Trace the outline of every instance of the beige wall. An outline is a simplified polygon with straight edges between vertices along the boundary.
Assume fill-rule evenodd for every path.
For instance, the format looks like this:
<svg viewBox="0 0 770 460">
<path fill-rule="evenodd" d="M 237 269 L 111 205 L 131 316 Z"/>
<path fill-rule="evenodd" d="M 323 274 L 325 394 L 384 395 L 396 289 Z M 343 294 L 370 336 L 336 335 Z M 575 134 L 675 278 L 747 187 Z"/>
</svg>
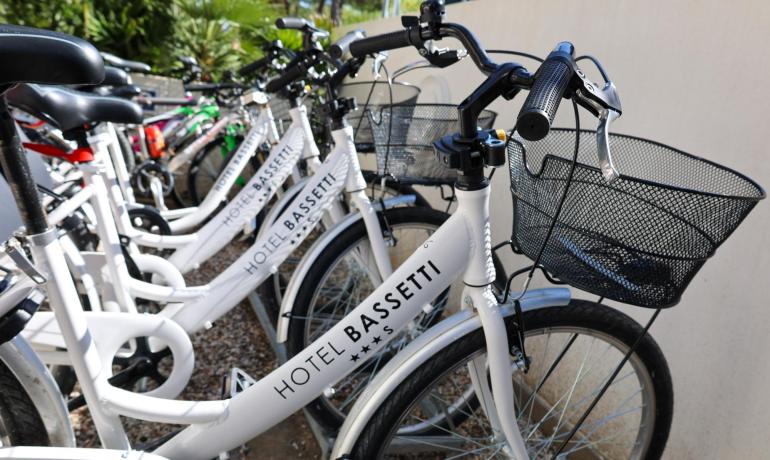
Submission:
<svg viewBox="0 0 770 460">
<path fill-rule="evenodd" d="M 600 58 L 620 91 L 624 112 L 614 130 L 651 138 L 740 170 L 770 188 L 770 6 L 766 0 L 725 2 L 713 0 L 605 1 L 598 0 L 562 1 L 480 0 L 448 6 L 448 19 L 468 26 L 487 48 L 516 49 L 544 55 L 560 40 L 572 40 L 579 53 L 590 53 Z M 651 331 L 668 358 L 675 384 L 675 417 L 666 457 L 672 459 L 770 459 L 770 302 L 764 291 L 770 283 L 770 203 L 762 202 L 696 277 L 679 306 L 663 313 Z M 447 98 L 454 103 L 463 99 L 483 78 L 470 61 L 443 70 L 422 71 L 406 80 L 425 86 L 426 101 Z M 496 242 L 508 237 L 511 214 L 507 180 L 502 170 L 494 179 L 493 232 Z M 518 111 L 518 104 L 498 101 L 491 107 L 499 112 L 498 127 L 509 128 Z M 413 48 L 392 52 L 388 65 L 392 70 L 419 57 Z M 397 29 L 401 23 L 395 18 L 362 25 L 370 35 Z M 649 310 L 622 308 L 642 321 L 649 317 Z M 569 110 L 563 110 L 560 126 L 573 126 Z M 507 259 L 507 267 L 520 266 L 526 261 Z M 582 123 L 593 123 L 586 114 Z M 537 67 L 522 60 L 533 71 Z"/>
</svg>

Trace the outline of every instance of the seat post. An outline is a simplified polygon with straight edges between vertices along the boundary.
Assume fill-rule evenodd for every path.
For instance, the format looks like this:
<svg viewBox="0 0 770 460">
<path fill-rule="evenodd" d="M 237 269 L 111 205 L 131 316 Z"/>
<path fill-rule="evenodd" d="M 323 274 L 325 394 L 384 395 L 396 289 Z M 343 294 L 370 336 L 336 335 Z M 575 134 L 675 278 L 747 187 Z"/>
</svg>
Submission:
<svg viewBox="0 0 770 460">
<path fill-rule="evenodd" d="M 35 235 L 43 233 L 49 229 L 45 213 L 40 202 L 36 183 L 30 171 L 25 152 L 17 133 L 15 123 L 10 113 L 5 96 L 1 93 L 0 98 L 0 160 L 6 180 L 9 184 L 19 210 L 28 235 Z"/>
</svg>

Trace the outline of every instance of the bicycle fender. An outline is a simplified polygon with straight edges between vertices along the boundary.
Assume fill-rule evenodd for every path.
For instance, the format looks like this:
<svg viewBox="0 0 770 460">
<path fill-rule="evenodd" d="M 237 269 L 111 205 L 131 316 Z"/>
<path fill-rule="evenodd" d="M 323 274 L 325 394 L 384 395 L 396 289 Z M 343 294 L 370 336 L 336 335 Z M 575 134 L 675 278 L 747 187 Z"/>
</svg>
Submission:
<svg viewBox="0 0 770 460">
<path fill-rule="evenodd" d="M 361 432 L 379 407 L 386 399 L 412 372 L 420 367 L 438 351 L 466 335 L 481 327 L 481 321 L 472 309 L 464 309 L 435 325 L 419 336 L 396 355 L 380 370 L 358 398 L 339 431 L 330 458 L 339 458 L 349 454 Z M 523 311 L 567 305 L 572 297 L 569 288 L 532 289 L 521 299 L 521 307 Z M 503 317 L 513 316 L 516 312 L 510 304 L 501 307 Z"/>
</svg>

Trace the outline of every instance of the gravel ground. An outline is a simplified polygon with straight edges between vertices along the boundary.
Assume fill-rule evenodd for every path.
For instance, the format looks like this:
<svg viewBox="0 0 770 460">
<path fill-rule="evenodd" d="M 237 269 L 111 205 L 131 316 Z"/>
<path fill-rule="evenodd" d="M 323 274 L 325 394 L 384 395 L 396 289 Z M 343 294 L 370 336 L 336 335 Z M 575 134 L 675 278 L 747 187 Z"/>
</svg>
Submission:
<svg viewBox="0 0 770 460">
<path fill-rule="evenodd" d="M 192 341 L 196 355 L 196 367 L 190 383 L 179 398 L 185 400 L 209 400 L 221 398 L 223 376 L 228 375 L 233 367 L 238 367 L 256 379 L 263 377 L 276 367 L 276 359 L 266 336 L 260 327 L 249 303 L 246 299 L 216 323 L 212 329 L 193 334 Z M 231 453 L 232 459 L 265 459 L 320 458 L 320 450 L 302 414 L 295 414 L 281 424 L 253 440 L 236 452 Z M 185 276 L 188 286 L 205 284 L 239 256 L 247 247 L 246 242 L 234 242 L 199 269 Z M 140 444 L 176 430 L 179 426 L 164 425 L 124 418 L 124 425 L 133 444 Z M 79 445 L 86 446 L 100 445 L 86 407 L 73 413 L 73 421 Z"/>
</svg>

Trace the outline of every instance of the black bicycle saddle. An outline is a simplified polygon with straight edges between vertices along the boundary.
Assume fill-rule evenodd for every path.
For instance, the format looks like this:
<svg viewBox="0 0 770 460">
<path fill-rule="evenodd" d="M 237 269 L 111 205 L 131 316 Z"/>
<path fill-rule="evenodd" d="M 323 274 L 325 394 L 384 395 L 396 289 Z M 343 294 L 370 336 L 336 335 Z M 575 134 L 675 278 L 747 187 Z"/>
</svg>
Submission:
<svg viewBox="0 0 770 460">
<path fill-rule="evenodd" d="M 141 62 L 128 60 L 121 58 L 110 53 L 102 52 L 101 54 L 105 62 L 107 62 L 109 65 L 129 71 L 144 73 L 148 73 L 151 71 L 151 67 L 147 64 Z"/>
<path fill-rule="evenodd" d="M 128 85 L 132 83 L 131 79 L 127 73 L 122 69 L 110 66 L 105 66 L 105 77 L 99 86 L 121 86 Z"/>
<path fill-rule="evenodd" d="M 127 100 L 118 98 L 93 95 L 59 87 L 30 84 L 21 84 L 7 92 L 6 98 L 10 104 L 39 118 L 51 123 L 63 131 L 67 131 L 100 122 L 107 122 L 131 124 L 142 124 L 142 110 L 140 106 Z"/>
<path fill-rule="evenodd" d="M 54 84 L 99 84 L 104 78 L 103 61 L 97 50 L 88 42 L 65 34 L 21 26 L 0 24 L 0 85 L 5 85 L 22 82 Z"/>
</svg>

